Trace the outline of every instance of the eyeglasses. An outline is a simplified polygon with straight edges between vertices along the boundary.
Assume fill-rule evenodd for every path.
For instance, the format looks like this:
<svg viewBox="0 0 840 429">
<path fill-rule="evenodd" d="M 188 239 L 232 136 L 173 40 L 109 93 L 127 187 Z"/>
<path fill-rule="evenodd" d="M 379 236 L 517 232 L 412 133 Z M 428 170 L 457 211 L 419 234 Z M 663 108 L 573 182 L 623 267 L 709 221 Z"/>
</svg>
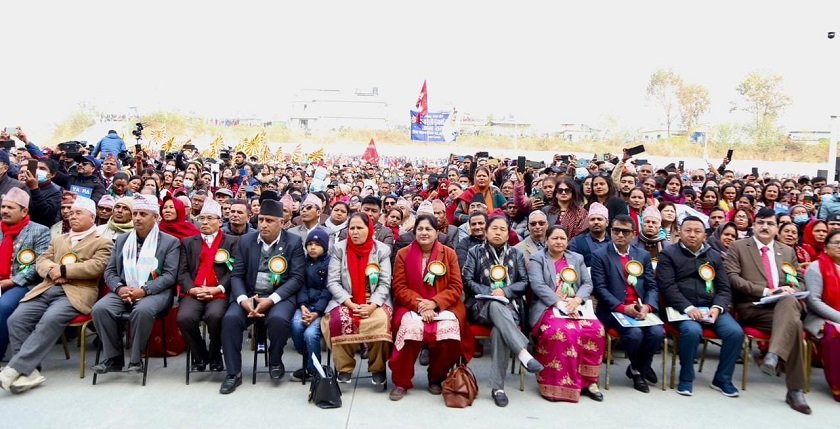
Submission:
<svg viewBox="0 0 840 429">
<path fill-rule="evenodd" d="M 301 207 L 301 210 L 304 211 L 309 210 L 313 210 L 317 209 L 317 207 L 313 205 L 308 204 Z"/>
<path fill-rule="evenodd" d="M 827 247 L 840 248 L 840 241 L 834 241 L 826 244 Z"/>
<path fill-rule="evenodd" d="M 219 218 L 216 217 L 214 216 L 200 216 L 196 219 L 200 222 L 210 222 Z"/>
<path fill-rule="evenodd" d="M 529 226 L 543 226 L 547 225 L 547 222 L 545 221 L 531 221 L 533 222 L 529 222 Z"/>
<path fill-rule="evenodd" d="M 384 201 L 384 206 L 391 206 L 395 204 L 395 202 L 391 202 L 387 201 L 385 203 Z"/>
<path fill-rule="evenodd" d="M 297 184 L 304 183 L 300 180 L 293 180 L 292 183 L 295 183 Z"/>
<path fill-rule="evenodd" d="M 567 187 L 562 187 L 564 188 L 558 188 L 557 187 L 556 192 L 563 194 L 567 193 L 571 193 L 571 189 Z"/>
<path fill-rule="evenodd" d="M 633 229 L 617 228 L 612 228 L 611 230 L 614 234 L 619 235 L 625 235 L 623 236 L 631 235 L 634 231 Z"/>
</svg>

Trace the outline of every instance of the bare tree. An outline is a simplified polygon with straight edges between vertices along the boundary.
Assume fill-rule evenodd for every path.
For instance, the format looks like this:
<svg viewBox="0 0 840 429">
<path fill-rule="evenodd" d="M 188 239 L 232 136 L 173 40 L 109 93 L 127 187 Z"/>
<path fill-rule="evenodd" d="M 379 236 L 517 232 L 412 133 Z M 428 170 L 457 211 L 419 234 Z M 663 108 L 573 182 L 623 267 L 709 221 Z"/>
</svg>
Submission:
<svg viewBox="0 0 840 429">
<path fill-rule="evenodd" d="M 701 85 L 697 84 L 684 84 L 679 88 L 678 93 L 679 108 L 681 117 L 682 124 L 687 130 L 697 125 L 700 121 L 700 117 L 707 112 L 710 106 L 710 97 L 707 89 Z"/>
<path fill-rule="evenodd" d="M 654 99 L 659 105 L 665 115 L 665 120 L 668 138 L 671 134 L 671 125 L 676 118 L 678 103 L 678 94 L 679 90 L 682 86 L 682 79 L 671 70 L 660 69 L 651 75 L 646 92 L 648 97 Z"/>
</svg>

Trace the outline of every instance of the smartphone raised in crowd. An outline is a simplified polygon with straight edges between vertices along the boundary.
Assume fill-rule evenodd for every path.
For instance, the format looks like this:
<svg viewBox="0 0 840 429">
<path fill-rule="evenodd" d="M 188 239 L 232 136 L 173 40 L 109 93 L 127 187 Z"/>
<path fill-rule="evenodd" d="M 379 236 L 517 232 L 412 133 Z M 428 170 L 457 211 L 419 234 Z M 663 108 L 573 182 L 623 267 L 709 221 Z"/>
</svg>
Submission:
<svg viewBox="0 0 840 429">
<path fill-rule="evenodd" d="M 37 177 L 37 167 L 38 161 L 34 159 L 29 159 L 28 161 L 27 168 L 32 175 L 33 177 Z"/>
<path fill-rule="evenodd" d="M 638 154 L 643 153 L 645 152 L 645 148 L 644 145 L 639 145 L 626 149 L 626 151 L 629 156 L 634 156 Z"/>
<path fill-rule="evenodd" d="M 517 171 L 521 173 L 524 173 L 526 168 L 526 157 L 524 156 L 518 156 L 517 159 L 516 163 L 517 167 Z"/>
<path fill-rule="evenodd" d="M 727 152 L 726 156 L 726 160 L 727 158 L 730 162 L 733 158 L 733 149 L 729 149 Z"/>
</svg>

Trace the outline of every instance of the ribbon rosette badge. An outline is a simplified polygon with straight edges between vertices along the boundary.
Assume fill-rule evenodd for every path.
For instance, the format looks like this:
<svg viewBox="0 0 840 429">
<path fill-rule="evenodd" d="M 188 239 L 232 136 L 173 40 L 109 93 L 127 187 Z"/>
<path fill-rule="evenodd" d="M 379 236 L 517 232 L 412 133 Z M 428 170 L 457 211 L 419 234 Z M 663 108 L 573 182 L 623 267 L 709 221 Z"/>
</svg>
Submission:
<svg viewBox="0 0 840 429">
<path fill-rule="evenodd" d="M 429 285 L 429 286 L 433 286 L 436 277 L 445 275 L 447 270 L 445 264 L 439 261 L 435 261 L 430 263 L 428 267 L 428 271 L 423 281 Z"/>
<path fill-rule="evenodd" d="M 625 266 L 625 270 L 628 276 L 627 279 L 627 283 L 635 287 L 638 281 L 638 277 L 641 277 L 644 273 L 644 269 L 642 264 L 638 261 L 634 260 L 630 260 Z"/>
<path fill-rule="evenodd" d="M 227 250 L 223 249 L 218 249 L 214 257 L 214 262 L 218 264 L 225 264 L 229 270 L 232 270 L 234 261 L 230 254 Z M 282 270 L 285 271 L 285 268 Z"/>
<path fill-rule="evenodd" d="M 371 286 L 375 286 L 378 284 L 379 276 L 381 269 L 379 265 L 375 263 L 369 263 L 365 269 L 365 275 L 367 276 Z"/>
<path fill-rule="evenodd" d="M 501 265 L 495 265 L 490 268 L 489 277 L 494 282 L 491 288 L 495 289 L 502 288 L 506 279 L 508 274 L 505 266 Z"/>
<path fill-rule="evenodd" d="M 578 278 L 578 273 L 573 267 L 567 267 L 561 270 L 560 276 L 563 282 L 562 283 L 561 293 L 569 297 L 574 295 L 574 290 L 573 285 L 577 282 Z"/>
<path fill-rule="evenodd" d="M 72 252 L 69 252 L 61 257 L 59 261 L 61 265 L 67 265 L 71 264 L 76 263 L 79 261 L 78 255 Z"/>
<path fill-rule="evenodd" d="M 35 253 L 32 249 L 22 249 L 17 255 L 16 259 L 18 263 L 22 266 L 21 272 L 25 272 L 35 261 L 37 257 Z"/>
<path fill-rule="evenodd" d="M 285 258 L 281 256 L 275 256 L 270 259 L 268 263 L 269 270 L 272 273 L 271 278 L 272 283 L 277 284 L 281 281 L 282 275 L 287 269 L 287 262 Z"/>
<path fill-rule="evenodd" d="M 783 263 L 781 268 L 783 273 L 785 274 L 785 283 L 792 285 L 797 288 L 799 287 L 799 283 L 796 274 L 796 270 L 792 264 L 787 262 Z"/>
<path fill-rule="evenodd" d="M 710 294 L 714 292 L 713 280 L 715 279 L 716 273 L 715 269 L 711 265 L 707 263 L 700 266 L 698 270 L 700 276 L 705 282 L 705 286 L 706 292 Z"/>
</svg>

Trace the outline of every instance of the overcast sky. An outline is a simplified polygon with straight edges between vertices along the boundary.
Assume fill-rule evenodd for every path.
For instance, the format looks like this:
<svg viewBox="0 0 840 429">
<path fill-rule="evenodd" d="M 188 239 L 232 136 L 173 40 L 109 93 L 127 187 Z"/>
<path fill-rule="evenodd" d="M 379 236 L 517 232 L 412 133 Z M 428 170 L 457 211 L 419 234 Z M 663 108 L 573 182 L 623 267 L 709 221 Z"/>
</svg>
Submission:
<svg viewBox="0 0 840 429">
<path fill-rule="evenodd" d="M 829 115 L 840 114 L 840 37 L 828 41 L 827 31 L 840 31 L 840 1 L 776 2 L 759 1 L 649 2 L 608 1 L 554 2 L 381 1 L 227 2 L 154 0 L 138 2 L 90 1 L 51 2 L 47 5 L 24 1 L 8 2 L 3 6 L 4 28 L 1 118 L 4 126 L 42 127 L 60 121 L 82 101 L 118 112 L 137 105 L 142 113 L 162 109 L 220 116 L 284 117 L 294 92 L 302 88 L 360 88 L 378 86 L 389 107 L 390 119 L 407 121 L 423 80 L 428 80 L 431 111 L 453 105 L 474 114 L 515 115 L 517 119 L 542 125 L 575 122 L 603 126 L 612 118 L 626 128 L 647 128 L 662 123 L 656 106 L 644 99 L 648 76 L 658 68 L 671 68 L 686 80 L 709 88 L 713 105 L 705 120 L 712 123 L 748 120 L 744 114 L 729 114 L 730 103 L 737 100 L 736 85 L 752 70 L 783 74 L 785 90 L 795 101 L 780 120 L 789 129 L 828 129 Z"/>
</svg>

